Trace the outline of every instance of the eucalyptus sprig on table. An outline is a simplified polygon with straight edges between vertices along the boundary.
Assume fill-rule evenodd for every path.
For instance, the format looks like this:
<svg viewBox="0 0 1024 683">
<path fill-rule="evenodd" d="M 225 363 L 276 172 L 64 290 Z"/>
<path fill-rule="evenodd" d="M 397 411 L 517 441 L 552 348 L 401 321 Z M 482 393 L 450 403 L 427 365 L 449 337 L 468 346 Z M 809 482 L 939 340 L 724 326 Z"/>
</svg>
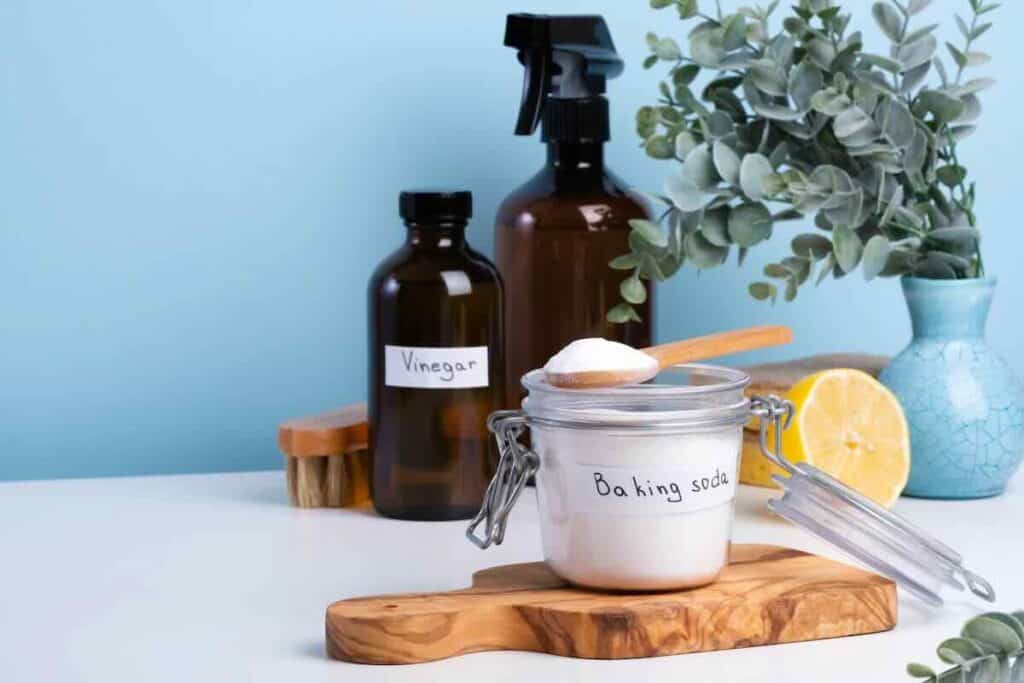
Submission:
<svg viewBox="0 0 1024 683">
<path fill-rule="evenodd" d="M 1011 613 L 990 612 L 971 619 L 964 625 L 960 636 L 946 639 L 937 646 L 937 655 L 942 661 L 953 666 L 941 672 L 936 672 L 926 665 L 915 663 L 908 664 L 907 671 L 914 678 L 925 679 L 930 683 L 1024 683 L 1024 610 Z"/>
<path fill-rule="evenodd" d="M 978 277 L 984 273 L 975 214 L 975 189 L 957 155 L 959 143 L 973 132 L 981 109 L 978 93 L 994 83 L 990 78 L 964 79 L 967 71 L 990 61 L 974 44 L 993 26 L 985 19 L 998 5 L 969 0 L 970 19 L 955 18 L 964 41 L 946 46 L 955 69 L 951 74 L 937 56 L 936 25 L 914 26 L 915 18 L 931 0 L 876 2 L 872 7 L 873 20 L 890 43 L 889 56 L 864 51 L 861 32 L 848 30 L 852 16 L 830 0 L 799 0 L 777 34 L 771 33 L 770 20 L 779 3 L 711 16 L 701 12 L 696 0 L 649 0 L 654 9 L 676 7 L 681 20 L 697 22 L 688 35 L 686 52 L 673 38 L 647 34 L 651 54 L 643 65 L 670 64 L 668 80 L 659 83 L 659 103 L 638 110 L 636 127 L 648 155 L 683 165 L 666 180 L 664 194 L 652 196 L 662 209 L 659 221 L 631 220 L 630 252 L 611 261 L 611 268 L 630 271 L 620 288 L 624 301 L 608 313 L 613 322 L 639 319 L 632 305 L 646 301 L 645 281 L 665 281 L 687 262 L 701 270 L 720 266 L 736 246 L 741 265 L 749 249 L 772 238 L 775 223 L 811 215 L 818 230 L 792 238 L 792 255 L 765 267 L 766 280 L 748 287 L 754 298 L 775 301 L 781 284 L 786 301 L 795 298 L 799 287 L 817 272 L 817 282 L 846 275 L 860 266 L 865 277 L 909 275 L 944 279 Z M 711 79 L 696 94 L 696 79 L 708 71 Z"/>
</svg>

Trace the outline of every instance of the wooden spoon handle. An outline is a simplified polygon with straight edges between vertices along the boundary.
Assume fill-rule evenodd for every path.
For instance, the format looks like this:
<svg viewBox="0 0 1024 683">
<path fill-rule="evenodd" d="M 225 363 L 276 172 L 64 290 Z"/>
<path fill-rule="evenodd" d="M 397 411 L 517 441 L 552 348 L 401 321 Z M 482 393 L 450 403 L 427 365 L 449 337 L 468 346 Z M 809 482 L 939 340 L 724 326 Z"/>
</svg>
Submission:
<svg viewBox="0 0 1024 683">
<path fill-rule="evenodd" d="M 789 343 L 793 338 L 792 331 L 786 326 L 768 325 L 728 331 L 642 349 L 646 353 L 657 359 L 660 367 L 665 368 L 673 365 L 712 358 Z"/>
</svg>

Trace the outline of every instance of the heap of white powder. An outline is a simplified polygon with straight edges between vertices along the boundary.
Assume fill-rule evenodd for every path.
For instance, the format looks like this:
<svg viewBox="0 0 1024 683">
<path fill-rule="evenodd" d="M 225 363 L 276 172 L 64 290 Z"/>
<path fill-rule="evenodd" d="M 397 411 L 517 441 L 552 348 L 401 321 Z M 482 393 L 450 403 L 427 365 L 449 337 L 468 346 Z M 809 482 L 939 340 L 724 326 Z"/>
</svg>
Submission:
<svg viewBox="0 0 1024 683">
<path fill-rule="evenodd" d="M 588 372 L 621 371 L 636 371 L 652 369 L 658 363 L 654 358 L 625 344 L 600 338 L 585 338 L 574 341 L 560 351 L 549 360 L 544 367 L 545 372 L 551 374 L 562 374 Z"/>
</svg>

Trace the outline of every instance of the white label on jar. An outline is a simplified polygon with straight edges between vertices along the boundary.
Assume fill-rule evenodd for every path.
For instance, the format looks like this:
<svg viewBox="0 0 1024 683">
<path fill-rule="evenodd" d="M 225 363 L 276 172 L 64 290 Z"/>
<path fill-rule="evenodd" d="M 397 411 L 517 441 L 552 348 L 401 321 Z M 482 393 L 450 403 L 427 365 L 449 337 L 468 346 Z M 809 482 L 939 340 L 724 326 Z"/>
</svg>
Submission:
<svg viewBox="0 0 1024 683">
<path fill-rule="evenodd" d="M 705 460 L 678 466 L 642 467 L 633 468 L 575 464 L 568 467 L 568 491 L 573 500 L 571 509 L 582 512 L 597 512 L 619 514 L 669 514 L 692 511 L 713 507 L 729 502 L 734 498 L 736 489 L 736 453 L 728 453 L 718 457 L 710 456 Z"/>
<path fill-rule="evenodd" d="M 412 347 L 385 345 L 385 385 L 394 387 L 438 389 L 488 387 L 488 346 L 464 347 Z"/>
</svg>

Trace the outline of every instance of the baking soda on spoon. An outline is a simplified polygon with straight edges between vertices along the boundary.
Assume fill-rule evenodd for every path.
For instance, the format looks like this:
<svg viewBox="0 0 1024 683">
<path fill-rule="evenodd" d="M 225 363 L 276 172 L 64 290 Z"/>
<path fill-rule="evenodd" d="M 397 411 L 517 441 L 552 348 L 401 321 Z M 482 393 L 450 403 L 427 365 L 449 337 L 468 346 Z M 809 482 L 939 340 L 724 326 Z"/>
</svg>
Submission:
<svg viewBox="0 0 1024 683">
<path fill-rule="evenodd" d="M 585 338 L 571 343 L 548 361 L 544 369 L 547 380 L 553 386 L 568 389 L 598 389 L 642 383 L 654 378 L 660 370 L 676 365 L 787 343 L 792 340 L 792 333 L 788 328 L 780 326 L 757 326 L 663 344 L 638 350 L 623 344 L 599 338 Z"/>
<path fill-rule="evenodd" d="M 544 368 L 547 374 L 564 375 L 570 373 L 593 372 L 606 372 L 622 370 L 632 372 L 645 372 L 654 375 L 658 367 L 656 359 L 625 344 L 600 338 L 584 338 L 572 342 L 548 360 Z"/>
</svg>

